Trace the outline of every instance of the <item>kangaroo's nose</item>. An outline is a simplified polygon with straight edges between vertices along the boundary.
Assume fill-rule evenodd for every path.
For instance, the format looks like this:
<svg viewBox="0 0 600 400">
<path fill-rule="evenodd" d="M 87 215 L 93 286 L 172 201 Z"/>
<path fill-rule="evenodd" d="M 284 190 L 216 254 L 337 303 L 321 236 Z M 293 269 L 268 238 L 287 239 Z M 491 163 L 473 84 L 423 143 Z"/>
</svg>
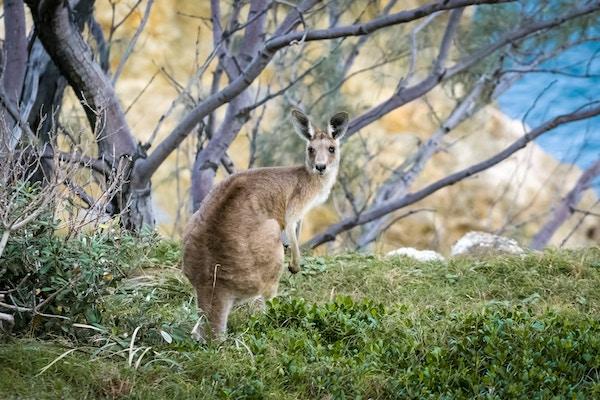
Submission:
<svg viewBox="0 0 600 400">
<path fill-rule="evenodd" d="M 326 167 L 326 165 L 324 164 L 316 164 L 315 167 L 319 172 L 321 172 L 325 171 Z"/>
</svg>

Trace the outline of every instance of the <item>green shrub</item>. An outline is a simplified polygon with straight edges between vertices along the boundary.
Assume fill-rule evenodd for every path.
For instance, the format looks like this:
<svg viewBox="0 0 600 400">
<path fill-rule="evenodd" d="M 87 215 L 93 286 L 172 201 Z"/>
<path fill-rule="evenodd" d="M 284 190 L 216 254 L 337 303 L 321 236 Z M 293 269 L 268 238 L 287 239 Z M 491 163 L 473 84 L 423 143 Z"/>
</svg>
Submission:
<svg viewBox="0 0 600 400">
<path fill-rule="evenodd" d="M 282 386 L 281 390 L 296 392 L 300 397 L 367 398 L 517 398 L 522 397 L 549 398 L 553 397 L 586 398 L 600 390 L 598 375 L 600 368 L 600 322 L 595 318 L 565 313 L 546 312 L 538 316 L 529 310 L 511 307 L 491 307 L 478 312 L 444 313 L 430 312 L 418 317 L 407 315 L 402 308 L 388 308 L 365 301 L 354 302 L 351 298 L 338 298 L 334 302 L 321 305 L 307 305 L 302 299 L 278 300 L 271 303 L 265 315 L 251 321 L 243 337 L 263 371 L 246 373 L 246 379 L 255 379 L 266 370 L 279 371 L 268 375 L 270 380 Z"/>
<path fill-rule="evenodd" d="M 101 324 L 103 318 L 104 296 L 113 291 L 117 283 L 127 275 L 133 268 L 143 265 L 147 254 L 151 252 L 158 241 L 156 236 L 146 235 L 135 237 L 114 229 L 102 229 L 92 234 L 82 234 L 67 238 L 55 234 L 55 224 L 50 216 L 44 216 L 11 236 L 0 263 L 0 290 L 11 291 L 6 300 L 13 304 L 32 309 L 37 305 L 44 304 L 35 312 L 22 311 L 15 314 L 16 332 L 29 327 L 38 334 L 59 329 L 71 333 L 71 323 L 65 323 L 64 317 L 73 322 L 92 324 Z M 165 246 L 156 246 L 159 250 Z"/>
<path fill-rule="evenodd" d="M 276 328 L 290 328 L 303 330 L 318 335 L 322 342 L 330 344 L 340 344 L 343 349 L 349 351 L 356 346 L 362 344 L 369 339 L 368 334 L 380 326 L 382 317 L 386 314 L 384 306 L 368 300 L 364 300 L 356 302 L 348 296 L 339 296 L 332 302 L 321 305 L 313 304 L 307 304 L 304 299 L 294 299 L 276 298 L 271 301 L 264 316 L 255 317 L 250 323 L 254 331 L 261 332 Z"/>
</svg>

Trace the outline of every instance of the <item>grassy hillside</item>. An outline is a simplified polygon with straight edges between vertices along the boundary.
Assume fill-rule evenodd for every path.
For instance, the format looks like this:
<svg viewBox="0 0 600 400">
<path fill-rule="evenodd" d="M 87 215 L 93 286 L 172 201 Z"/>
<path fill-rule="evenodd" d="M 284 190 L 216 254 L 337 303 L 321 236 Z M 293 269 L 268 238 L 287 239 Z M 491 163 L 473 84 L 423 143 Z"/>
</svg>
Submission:
<svg viewBox="0 0 600 400">
<path fill-rule="evenodd" d="M 329 257 L 307 257 L 304 272 L 296 277 L 284 273 L 279 297 L 270 303 L 264 313 L 253 312 L 251 305 L 237 308 L 230 319 L 230 334 L 224 342 L 200 346 L 187 335 L 195 322 L 195 308 L 191 288 L 178 271 L 179 249 L 174 243 L 161 242 L 134 253 L 137 265 L 103 297 L 96 314 L 64 333 L 47 333 L 43 339 L 35 339 L 26 331 L 0 341 L 0 392 L 3 398 L 270 398 L 274 399 L 401 398 L 592 398 L 600 396 L 600 248 L 577 251 L 551 251 L 519 257 L 496 256 L 484 259 L 453 259 L 446 263 L 419 263 L 406 258 L 387 258 L 350 254 Z"/>
</svg>

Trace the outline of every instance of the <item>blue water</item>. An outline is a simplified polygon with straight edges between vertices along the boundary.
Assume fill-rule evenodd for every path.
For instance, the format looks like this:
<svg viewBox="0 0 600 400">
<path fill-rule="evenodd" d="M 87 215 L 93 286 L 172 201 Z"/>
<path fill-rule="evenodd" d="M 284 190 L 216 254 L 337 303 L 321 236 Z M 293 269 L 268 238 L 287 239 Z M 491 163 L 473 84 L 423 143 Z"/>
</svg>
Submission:
<svg viewBox="0 0 600 400">
<path fill-rule="evenodd" d="M 539 69 L 560 70 L 564 74 L 550 73 L 528 73 L 499 98 L 500 109 L 511 117 L 523 121 L 528 127 L 534 127 L 556 116 L 574 111 L 579 107 L 591 101 L 600 100 L 600 43 L 588 43 L 571 49 L 540 66 Z M 584 169 L 600 157 L 600 116 L 586 120 L 566 124 L 544 134 L 536 141 L 542 148 L 561 162 L 575 164 Z M 594 188 L 600 196 L 600 178 L 594 182 Z"/>
</svg>

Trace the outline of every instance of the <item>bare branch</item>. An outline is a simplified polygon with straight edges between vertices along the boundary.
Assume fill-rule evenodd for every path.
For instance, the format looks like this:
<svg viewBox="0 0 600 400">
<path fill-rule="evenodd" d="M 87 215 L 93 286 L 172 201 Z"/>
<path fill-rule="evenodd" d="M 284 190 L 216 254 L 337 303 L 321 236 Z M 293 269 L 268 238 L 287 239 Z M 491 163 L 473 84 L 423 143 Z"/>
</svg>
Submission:
<svg viewBox="0 0 600 400">
<path fill-rule="evenodd" d="M 569 13 L 549 20 L 532 23 L 526 26 L 507 33 L 491 45 L 482 48 L 450 67 L 430 74 L 421 81 L 410 87 L 396 91 L 391 97 L 351 121 L 345 138 L 347 139 L 359 130 L 393 110 L 423 95 L 428 92 L 442 81 L 446 80 L 466 70 L 501 48 L 507 45 L 537 32 L 557 26 L 571 20 L 591 13 L 600 10 L 600 1 L 596 0 L 583 7 L 575 9 Z"/>
<path fill-rule="evenodd" d="M 434 213 L 438 210 L 430 208 L 419 208 L 421 209 L 416 209 L 410 210 L 397 216 L 393 218 L 383 226 L 379 233 L 380 234 L 388 230 L 394 224 L 400 220 L 421 212 L 429 212 Z"/>
<path fill-rule="evenodd" d="M 498 0 L 494 1 L 486 0 L 449 0 L 445 1 L 438 1 L 427 4 L 417 8 L 375 18 L 367 22 L 332 28 L 290 33 L 282 36 L 276 36 L 270 39 L 267 43 L 267 47 L 273 51 L 284 47 L 295 41 L 301 41 L 308 42 L 352 36 L 360 36 L 369 34 L 386 27 L 405 23 L 413 21 L 439 11 L 457 9 L 472 5 L 487 4 L 495 4 L 512 2 L 515 0 Z"/>
<path fill-rule="evenodd" d="M 116 69 L 112 80 L 112 84 L 115 85 L 123 70 L 128 59 L 132 53 L 139 38 L 148 21 L 153 3 L 154 0 L 147 0 L 145 11 L 141 21 L 136 30 L 125 51 L 122 56 L 118 65 Z"/>
<path fill-rule="evenodd" d="M 140 98 L 146 91 L 153 82 L 157 75 L 159 74 L 160 70 L 156 71 L 148 81 L 146 84 L 127 107 L 124 112 L 127 114 Z"/>
<path fill-rule="evenodd" d="M 304 0 L 294 11 L 289 13 L 285 20 L 276 31 L 272 38 L 268 40 L 249 64 L 242 74 L 219 92 L 208 97 L 189 112 L 148 158 L 139 163 L 138 171 L 144 178 L 148 179 L 168 155 L 178 146 L 194 127 L 198 123 L 207 115 L 214 110 L 232 99 L 251 85 L 269 63 L 277 51 L 291 44 L 301 41 L 311 41 L 369 34 L 385 27 L 408 22 L 418 19 L 438 11 L 464 7 L 469 5 L 508 2 L 513 0 L 462 0 L 438 1 L 410 10 L 375 18 L 368 22 L 328 29 L 286 33 L 302 21 L 300 16 L 318 2 L 314 0 Z M 359 128 L 359 124 L 354 123 L 354 131 Z"/>
<path fill-rule="evenodd" d="M 42 213 L 47 212 L 59 197 L 62 191 L 62 187 L 77 171 L 77 166 L 73 164 L 64 164 L 57 168 L 45 170 L 42 155 L 44 150 L 39 150 L 30 145 L 24 149 L 7 154 L 0 166 L 0 229 L 2 229 L 2 237 L 0 241 L 0 258 L 11 234 L 20 229 L 39 217 Z M 56 155 L 52 160 L 53 164 L 59 164 L 60 161 Z M 32 183 L 34 177 L 43 184 Z"/>
<path fill-rule="evenodd" d="M 341 76 L 346 76 L 346 75 L 354 63 L 359 54 L 361 49 L 367 41 L 369 37 L 368 35 L 363 35 L 351 49 L 349 54 L 344 63 L 342 70 Z M 386 5 L 382 11 L 381 15 L 388 15 L 396 4 L 398 0 L 390 0 Z"/>
<path fill-rule="evenodd" d="M 275 92 L 266 95 L 259 100 L 255 101 L 252 105 L 242 108 L 239 112 L 239 114 L 246 114 L 255 109 L 263 105 L 269 101 L 275 98 L 284 94 L 292 87 L 303 80 L 307 76 L 315 69 L 324 61 L 326 60 L 326 57 L 323 57 L 304 71 L 299 75 L 290 81 L 287 85 Z"/>
<path fill-rule="evenodd" d="M 110 1 L 113 8 L 113 15 L 112 13 L 113 20 L 111 24 L 111 26 L 109 38 L 109 42 L 112 42 L 112 38 L 115 32 L 122 26 L 124 22 L 128 20 L 131 15 L 136 11 L 140 4 L 141 4 L 142 0 L 137 0 L 136 2 L 129 10 L 126 14 L 120 21 L 116 23 L 114 22 L 115 12 L 114 7 L 115 9 L 115 3 L 112 1 Z"/>
<path fill-rule="evenodd" d="M 325 99 L 333 93 L 337 92 L 341 86 L 352 78 L 364 73 L 399 60 L 406 56 L 402 54 L 395 57 L 392 57 L 388 59 L 384 59 L 372 65 L 357 70 L 345 76 L 332 87 L 331 89 L 324 92 L 318 97 L 313 101 L 311 105 L 306 107 L 306 111 L 309 113 L 317 104 Z"/>
<path fill-rule="evenodd" d="M 571 113 L 558 116 L 544 123 L 527 133 L 504 149 L 488 159 L 445 177 L 416 192 L 408 194 L 400 198 L 388 201 L 377 207 L 368 210 L 357 217 L 347 218 L 331 226 L 321 233 L 316 235 L 307 242 L 305 246 L 313 248 L 335 239 L 338 234 L 358 226 L 372 221 L 396 210 L 419 201 L 443 188 L 454 184 L 466 178 L 470 177 L 499 163 L 513 154 L 541 135 L 561 125 L 571 122 L 586 119 L 600 114 L 600 105 L 595 101 Z"/>
<path fill-rule="evenodd" d="M 44 146 L 44 149 L 40 155 L 41 158 L 46 159 L 52 159 L 56 157 L 61 161 L 77 164 L 84 167 L 88 167 L 104 175 L 109 174 L 110 170 L 105 162 L 101 160 L 97 159 L 78 153 L 68 153 L 60 151 L 55 152 L 51 146 Z"/>
<path fill-rule="evenodd" d="M 441 43 L 439 47 L 438 55 L 433 68 L 436 73 L 440 73 L 444 69 L 444 65 L 448 56 L 449 51 L 451 44 L 456 32 L 459 22 L 465 8 L 460 8 L 452 11 Z"/>
<path fill-rule="evenodd" d="M 596 212 L 593 212 L 589 210 L 580 209 L 578 208 L 574 208 L 573 211 L 575 213 L 580 213 L 585 215 L 588 216 L 600 217 L 600 213 Z"/>
<path fill-rule="evenodd" d="M 443 137 L 445 136 L 463 121 L 473 115 L 477 109 L 476 103 L 484 89 L 487 81 L 485 77 L 480 79 L 462 101 L 460 101 L 440 127 L 425 143 L 421 145 L 409 162 L 410 166 L 406 169 L 404 163 L 400 167 L 393 171 L 391 175 L 379 189 L 372 205 L 370 206 L 375 207 L 393 198 L 404 196 L 407 192 L 410 186 L 424 169 L 426 164 L 438 150 Z M 368 225 L 365 233 L 359 238 L 357 243 L 359 248 L 363 248 L 373 241 L 382 232 L 383 228 L 387 223 L 387 216 Z"/>
<path fill-rule="evenodd" d="M 593 215 L 598 216 L 598 214 L 588 211 L 584 210 L 582 215 L 575 225 L 567 235 L 561 242 L 559 247 L 563 247 L 568 241 L 573 234 L 578 230 L 588 216 Z M 599 198 L 592 206 L 592 208 L 596 207 L 600 202 Z"/>
<path fill-rule="evenodd" d="M 407 82 L 412 78 L 414 74 L 416 69 L 417 51 L 417 34 L 428 25 L 438 16 L 441 14 L 439 13 L 435 13 L 430 15 L 426 18 L 413 29 L 410 34 L 411 47 L 410 51 L 411 55 L 408 71 L 405 77 L 401 79 L 398 85 L 398 88 L 404 88 Z"/>
<path fill-rule="evenodd" d="M 77 185 L 70 179 L 66 179 L 65 184 L 69 189 L 72 192 L 79 198 L 90 208 L 96 203 L 96 199 L 95 201 L 83 188 L 78 185 Z"/>
<path fill-rule="evenodd" d="M 556 205 L 551 215 L 540 230 L 537 233 L 532 240 L 530 247 L 534 249 L 539 250 L 545 247 L 555 233 L 573 213 L 577 210 L 577 206 L 580 201 L 583 194 L 590 186 L 593 180 L 600 175 L 600 159 L 586 169 L 581 175 L 575 184 L 565 197 Z"/>
</svg>

